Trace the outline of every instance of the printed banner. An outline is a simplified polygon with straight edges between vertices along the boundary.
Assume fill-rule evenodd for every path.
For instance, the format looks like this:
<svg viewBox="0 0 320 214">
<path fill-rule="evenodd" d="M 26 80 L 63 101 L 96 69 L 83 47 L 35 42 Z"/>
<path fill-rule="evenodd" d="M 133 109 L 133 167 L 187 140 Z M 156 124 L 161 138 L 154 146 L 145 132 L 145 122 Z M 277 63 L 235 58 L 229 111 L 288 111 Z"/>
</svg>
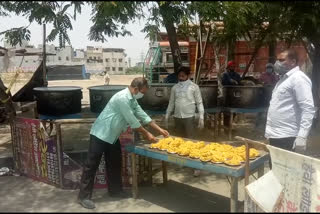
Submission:
<svg viewBox="0 0 320 214">
<path fill-rule="evenodd" d="M 40 121 L 33 119 L 17 118 L 15 121 L 15 129 L 14 144 L 15 156 L 16 165 L 20 171 L 22 173 L 29 177 L 39 181 L 54 185 L 60 185 L 58 154 L 57 145 L 55 137 L 46 137 L 45 133 L 42 132 L 40 126 Z"/>
<path fill-rule="evenodd" d="M 60 186 L 60 177 L 62 177 L 62 188 L 69 189 L 79 189 L 83 166 L 71 158 L 66 153 L 57 150 L 57 143 L 56 136 L 47 136 L 42 127 L 40 120 L 23 118 L 17 118 L 15 122 L 14 130 L 14 138 L 13 142 L 15 166 L 23 174 L 35 180 L 47 183 L 56 186 Z M 129 178 L 130 174 L 130 160 L 129 155 L 125 150 L 125 146 L 133 142 L 133 131 L 129 128 L 126 132 L 122 133 L 119 139 L 120 141 L 122 152 L 122 181 L 124 187 L 130 187 L 130 182 Z M 107 188 L 107 181 L 108 177 L 106 173 L 105 163 L 105 159 L 103 154 L 100 164 L 96 173 L 94 188 Z M 60 152 L 61 156 L 61 171 L 59 168 L 58 153 Z M 61 172 L 63 176 L 59 176 Z"/>
<path fill-rule="evenodd" d="M 284 188 L 283 197 L 279 206 L 278 207 L 277 212 L 320 212 L 320 181 L 318 176 L 320 172 L 320 160 L 274 147 L 268 146 L 270 152 L 272 163 L 272 170 L 275 176 L 283 187 Z M 246 203 L 248 212 L 260 211 L 250 198 Z"/>
</svg>

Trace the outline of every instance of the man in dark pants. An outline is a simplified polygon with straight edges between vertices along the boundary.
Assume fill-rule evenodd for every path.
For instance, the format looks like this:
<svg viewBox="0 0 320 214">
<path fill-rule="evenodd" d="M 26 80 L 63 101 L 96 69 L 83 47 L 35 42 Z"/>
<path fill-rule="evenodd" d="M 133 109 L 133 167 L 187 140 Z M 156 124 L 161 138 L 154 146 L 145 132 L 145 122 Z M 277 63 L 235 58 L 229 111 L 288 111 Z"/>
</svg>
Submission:
<svg viewBox="0 0 320 214">
<path fill-rule="evenodd" d="M 277 60 L 274 67 L 276 72 L 280 75 L 280 79 L 277 83 L 273 91 L 268 112 L 265 137 L 269 139 L 270 145 L 291 151 L 302 153 L 304 153 L 306 149 L 306 142 L 312 123 L 315 111 L 312 93 L 312 85 L 310 79 L 299 69 L 297 53 L 293 50 L 285 50 L 277 56 Z"/>
<path fill-rule="evenodd" d="M 190 69 L 186 67 L 179 68 L 178 75 L 179 83 L 178 83 L 172 87 L 170 97 L 169 104 L 167 108 L 165 120 L 168 125 L 168 120 L 171 114 L 174 112 L 175 126 L 176 127 L 178 136 L 186 138 L 194 139 L 195 127 L 195 120 L 196 106 L 199 113 L 199 117 L 198 128 L 203 129 L 204 127 L 204 109 L 202 101 L 201 93 L 198 85 L 192 82 L 189 78 L 190 73 Z M 195 171 L 195 176 L 199 175 L 199 171 Z"/>
<path fill-rule="evenodd" d="M 227 63 L 227 67 L 225 72 L 223 73 L 221 82 L 223 86 L 234 86 L 239 85 L 241 80 L 241 76 L 236 72 L 235 71 L 235 64 L 232 60 Z M 223 114 L 223 123 L 225 128 L 224 130 L 225 134 L 227 134 L 227 130 L 228 129 L 225 129 L 230 127 L 230 121 L 231 113 L 227 111 L 224 111 Z M 237 116 L 235 115 L 237 114 L 233 113 L 233 117 Z"/>
<path fill-rule="evenodd" d="M 155 137 L 140 125 L 139 119 L 144 125 L 149 125 L 156 131 L 165 137 L 166 137 L 170 134 L 165 130 L 160 128 L 141 108 L 137 102 L 137 99 L 141 98 L 148 91 L 148 84 L 146 79 L 140 77 L 134 79 L 129 87 L 115 94 L 110 100 L 93 125 L 90 132 L 90 143 L 87 161 L 84 167 L 80 187 L 80 191 L 78 196 L 79 202 L 82 206 L 88 209 L 92 209 L 96 207 L 91 200 L 95 175 L 103 154 L 104 152 L 106 165 L 108 192 L 111 197 L 127 197 L 122 190 L 121 166 L 121 148 L 119 140 L 120 134 L 127 129 L 128 125 L 133 129 L 141 133 L 148 141 L 156 141 Z"/>
</svg>

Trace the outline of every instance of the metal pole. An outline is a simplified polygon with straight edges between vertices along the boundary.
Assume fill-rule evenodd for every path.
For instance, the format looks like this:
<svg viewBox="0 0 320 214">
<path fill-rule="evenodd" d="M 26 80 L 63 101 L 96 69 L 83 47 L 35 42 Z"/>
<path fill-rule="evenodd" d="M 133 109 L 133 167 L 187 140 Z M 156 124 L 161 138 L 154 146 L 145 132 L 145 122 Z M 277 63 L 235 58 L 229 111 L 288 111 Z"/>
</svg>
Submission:
<svg viewBox="0 0 320 214">
<path fill-rule="evenodd" d="M 48 84 L 47 80 L 46 79 L 46 24 L 43 24 L 43 52 L 42 56 L 44 57 L 42 57 L 43 63 L 43 74 L 44 86 L 47 86 Z"/>
</svg>

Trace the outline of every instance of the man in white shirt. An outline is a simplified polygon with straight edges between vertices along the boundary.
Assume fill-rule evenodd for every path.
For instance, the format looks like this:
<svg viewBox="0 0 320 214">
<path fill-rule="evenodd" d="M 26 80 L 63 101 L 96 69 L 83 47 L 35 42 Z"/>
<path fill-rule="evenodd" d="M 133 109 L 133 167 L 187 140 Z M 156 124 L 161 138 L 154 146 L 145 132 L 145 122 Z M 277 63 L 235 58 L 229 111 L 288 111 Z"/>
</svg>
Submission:
<svg viewBox="0 0 320 214">
<path fill-rule="evenodd" d="M 110 77 L 107 71 L 106 72 L 104 77 L 105 85 L 109 85 L 110 79 Z"/>
<path fill-rule="evenodd" d="M 198 85 L 189 80 L 190 69 L 185 67 L 179 68 L 178 77 L 179 82 L 171 88 L 171 93 L 168 107 L 167 108 L 165 120 L 167 125 L 170 114 L 171 115 L 174 111 L 173 117 L 174 115 L 175 124 L 177 135 L 183 137 L 187 138 L 194 139 L 195 125 L 194 127 L 195 122 L 196 106 L 199 114 L 198 128 L 203 129 L 204 127 L 204 109 L 200 90 Z M 194 176 L 198 176 L 200 173 L 199 169 L 194 171 Z"/>
<path fill-rule="evenodd" d="M 286 50 L 278 55 L 275 65 L 275 71 L 280 75 L 280 79 L 276 85 L 273 91 L 268 112 L 265 137 L 269 139 L 271 145 L 284 149 L 301 153 L 306 152 L 306 145 L 307 137 L 311 128 L 315 111 L 312 93 L 312 84 L 310 79 L 299 69 L 297 53 L 293 50 Z"/>
<path fill-rule="evenodd" d="M 179 82 L 172 87 L 170 97 L 169 104 L 167 108 L 165 120 L 166 118 L 166 125 L 170 115 L 174 112 L 175 127 L 177 128 L 178 135 L 182 137 L 189 138 L 193 139 L 195 129 L 194 125 L 195 121 L 196 107 L 197 107 L 199 114 L 199 119 L 198 126 L 201 130 L 204 126 L 204 109 L 202 101 L 201 93 L 198 85 L 189 80 L 190 68 L 183 67 L 179 69 L 178 76 Z"/>
</svg>

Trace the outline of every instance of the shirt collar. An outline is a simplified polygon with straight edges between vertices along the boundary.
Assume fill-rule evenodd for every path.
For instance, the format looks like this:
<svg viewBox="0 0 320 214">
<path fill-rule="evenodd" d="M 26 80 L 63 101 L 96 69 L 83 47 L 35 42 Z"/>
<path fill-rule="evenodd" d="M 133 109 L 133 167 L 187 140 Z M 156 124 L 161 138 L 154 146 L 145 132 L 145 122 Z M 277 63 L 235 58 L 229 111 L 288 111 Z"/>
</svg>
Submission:
<svg viewBox="0 0 320 214">
<path fill-rule="evenodd" d="M 129 89 L 129 87 L 128 87 L 124 90 L 126 90 L 126 96 L 129 100 L 134 99 Z"/>
<path fill-rule="evenodd" d="M 295 71 L 299 70 L 299 66 L 297 66 L 295 67 L 289 71 L 285 74 L 287 77 L 291 76 Z"/>
</svg>

